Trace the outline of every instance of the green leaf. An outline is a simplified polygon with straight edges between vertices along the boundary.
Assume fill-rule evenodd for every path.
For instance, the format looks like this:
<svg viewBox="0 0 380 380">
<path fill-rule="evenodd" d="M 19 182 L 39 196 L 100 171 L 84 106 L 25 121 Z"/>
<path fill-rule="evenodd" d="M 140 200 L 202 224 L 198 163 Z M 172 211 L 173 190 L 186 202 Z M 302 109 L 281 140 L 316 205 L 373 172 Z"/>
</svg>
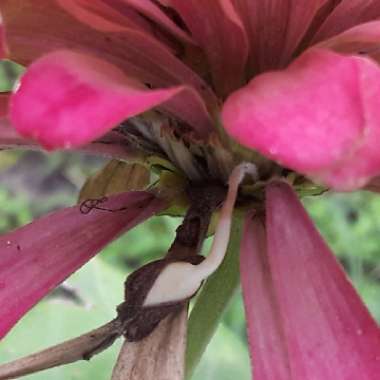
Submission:
<svg viewBox="0 0 380 380">
<path fill-rule="evenodd" d="M 214 334 L 222 316 L 240 283 L 239 268 L 239 256 L 240 240 L 243 224 L 241 215 L 236 214 L 232 224 L 230 241 L 226 256 L 222 264 L 219 268 L 207 281 L 197 299 L 190 315 L 188 327 L 188 338 L 186 360 L 186 378 L 190 379 L 194 371 L 210 340 Z"/>
<path fill-rule="evenodd" d="M 230 380 L 232 379 L 247 380 L 251 378 L 250 362 L 248 352 L 245 343 L 223 323 L 220 323 L 216 332 L 205 353 L 202 358 L 201 362 L 194 372 L 193 380 L 215 379 L 220 380 Z"/>
<path fill-rule="evenodd" d="M 101 197 L 128 191 L 145 189 L 149 183 L 150 175 L 149 171 L 144 166 L 137 164 L 131 164 L 115 160 L 110 160 L 99 172 L 87 179 L 80 192 L 79 198 L 79 202 L 92 198 L 101 198 Z"/>
</svg>

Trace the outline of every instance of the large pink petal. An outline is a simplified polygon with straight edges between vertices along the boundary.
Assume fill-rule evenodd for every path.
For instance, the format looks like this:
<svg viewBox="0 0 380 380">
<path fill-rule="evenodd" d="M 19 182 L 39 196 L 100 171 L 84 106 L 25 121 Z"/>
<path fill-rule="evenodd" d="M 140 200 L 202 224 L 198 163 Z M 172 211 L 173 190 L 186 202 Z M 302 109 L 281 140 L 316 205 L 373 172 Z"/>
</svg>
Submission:
<svg viewBox="0 0 380 380">
<path fill-rule="evenodd" d="M 232 95 L 227 101 L 223 110 L 224 125 L 228 132 L 242 144 L 258 151 L 285 166 L 305 174 L 336 189 L 349 190 L 361 187 L 372 177 L 380 173 L 380 152 L 378 148 L 378 142 L 380 138 L 380 68 L 368 58 L 344 56 L 325 50 L 312 49 L 306 52 L 284 71 L 267 73 L 253 79 L 248 86 Z"/>
<path fill-rule="evenodd" d="M 141 153 L 131 146 L 125 136 L 117 132 L 112 131 L 89 144 L 79 147 L 78 151 L 95 155 L 98 155 L 111 158 L 135 160 L 141 158 Z M 0 93 L 0 149 L 16 149 L 39 150 L 43 148 L 34 140 L 20 136 L 10 122 L 8 116 L 8 106 L 10 94 L 6 93 Z"/>
<path fill-rule="evenodd" d="M 245 66 L 248 56 L 248 41 L 243 24 L 239 16 L 236 12 L 230 0 L 201 1 L 193 0 L 184 1 L 180 0 L 171 0 L 170 4 L 181 16 L 195 39 L 205 52 L 211 67 L 214 86 L 219 94 L 226 95 L 233 90 L 241 86 L 245 78 Z"/>
<path fill-rule="evenodd" d="M 377 0 L 341 0 L 325 21 L 321 26 L 313 39 L 314 42 L 318 42 L 331 37 L 340 33 L 359 24 L 378 19 L 380 16 L 380 2 Z"/>
<path fill-rule="evenodd" d="M 268 262 L 266 236 L 265 228 L 259 218 L 252 219 L 248 217 L 245 224 L 241 246 L 240 269 L 248 333 L 249 346 L 254 374 L 254 379 L 263 380 L 291 380 L 287 355 L 286 343 L 283 338 L 283 334 L 276 296 L 272 281 L 271 270 Z"/>
<path fill-rule="evenodd" d="M 137 159 L 140 157 L 141 153 L 132 147 L 124 135 L 117 132 L 112 131 L 89 144 L 79 147 L 79 151 L 81 152 L 113 158 L 122 159 Z M 17 133 L 15 129 L 11 124 L 8 117 L 8 111 L 10 95 L 9 93 L 0 93 L 0 149 L 19 149 L 38 150 L 43 148 L 35 141 L 24 137 Z"/>
<path fill-rule="evenodd" d="M 246 0 L 233 0 L 245 24 L 251 46 L 250 47 L 250 60 L 251 72 L 258 71 L 262 71 L 279 67 L 288 61 L 291 55 L 307 31 L 313 18 L 321 7 L 326 3 L 326 0 L 313 0 L 309 1 L 299 0 L 292 1 L 286 0 L 262 0 L 258 1 Z"/>
<path fill-rule="evenodd" d="M 129 28 L 124 25 L 120 26 L 108 19 L 108 14 L 97 14 L 98 20 L 96 25 L 108 22 L 111 26 L 107 32 L 91 27 L 77 19 L 77 14 L 69 14 L 54 0 L 0 0 L 0 9 L 4 22 L 6 40 L 9 51 L 9 58 L 23 65 L 29 65 L 32 61 L 49 52 L 60 49 L 73 49 L 90 53 L 96 55 L 117 65 L 128 75 L 136 78 L 155 87 L 164 87 L 182 84 L 192 85 L 203 97 L 211 102 L 215 101 L 212 92 L 205 82 L 170 51 L 169 48 L 153 37 L 138 29 Z"/>
<path fill-rule="evenodd" d="M 359 297 L 349 280 L 313 225 L 296 196 L 286 183 L 273 183 L 267 188 L 266 197 L 267 214 L 266 219 L 267 235 L 265 247 L 265 229 L 256 222 L 247 221 L 243 240 L 241 264 L 243 290 L 245 299 L 254 372 L 256 379 L 265 380 L 279 379 L 284 380 L 377 380 L 380 372 L 380 330 Z"/>
<path fill-rule="evenodd" d="M 101 250 L 104 246 L 123 232 L 134 227 L 160 210 L 164 206 L 163 202 L 144 192 L 132 192 L 114 196 L 100 206 L 113 210 L 126 207 L 125 211 L 104 211 L 94 209 L 87 214 L 82 214 L 78 206 L 61 210 L 37 220 L 32 223 L 0 237 L 0 338 L 4 336 L 15 323 L 39 300 Z"/>
<path fill-rule="evenodd" d="M 8 110 L 10 95 L 9 93 L 0 93 L 0 149 L 16 148 L 27 149 L 34 149 L 37 147 L 37 143 L 29 139 L 23 137 L 19 135 L 11 125 L 8 118 Z"/>
<path fill-rule="evenodd" d="M 116 67 L 106 62 L 94 57 L 68 51 L 60 51 L 51 53 L 32 64 L 22 78 L 19 86 L 11 101 L 10 114 L 13 124 L 22 135 L 29 136 L 38 141 L 47 148 L 67 148 L 79 146 L 94 140 L 116 126 L 127 118 L 135 115 L 165 102 L 171 111 L 178 112 L 179 117 L 189 122 L 201 136 L 206 136 L 211 128 L 211 122 L 201 100 L 195 92 L 186 87 L 182 86 L 159 90 L 147 90 L 137 82 L 129 79 Z M 186 104 L 181 109 L 182 103 L 177 100 L 170 103 L 171 98 L 185 96 Z"/>
</svg>

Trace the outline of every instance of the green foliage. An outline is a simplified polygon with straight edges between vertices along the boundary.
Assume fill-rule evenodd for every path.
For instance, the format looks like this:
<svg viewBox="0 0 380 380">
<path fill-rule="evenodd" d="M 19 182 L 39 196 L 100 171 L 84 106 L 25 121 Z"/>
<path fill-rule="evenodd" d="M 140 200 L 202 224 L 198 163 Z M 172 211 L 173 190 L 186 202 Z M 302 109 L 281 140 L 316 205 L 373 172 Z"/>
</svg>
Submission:
<svg viewBox="0 0 380 380">
<path fill-rule="evenodd" d="M 209 342 L 216 330 L 225 310 L 239 285 L 239 260 L 238 255 L 240 244 L 240 240 L 242 229 L 242 217 L 235 216 L 231 230 L 231 238 L 225 259 L 219 268 L 206 282 L 196 300 L 193 308 L 190 314 L 188 329 L 188 341 L 186 363 L 186 368 L 187 376 L 189 379 L 202 356 Z"/>
<path fill-rule="evenodd" d="M 55 293 L 33 308 L 0 345 L 0 357 L 3 362 L 48 346 L 86 331 L 107 321 L 115 315 L 115 307 L 122 299 L 123 283 L 127 274 L 144 263 L 162 256 L 171 244 L 181 218 L 155 217 L 109 245 L 100 255 L 71 277 L 67 282 L 79 296 L 79 303 Z M 379 260 L 380 251 L 378 247 L 380 199 L 375 194 L 363 193 L 328 195 L 305 198 L 304 202 L 320 230 L 342 262 L 360 293 L 374 315 L 380 320 L 380 305 L 378 301 L 380 272 Z M 249 379 L 249 361 L 246 346 L 244 315 L 240 292 L 235 292 L 238 276 L 224 272 L 224 268 L 207 283 L 192 311 L 189 328 L 189 360 L 191 368 L 198 360 L 221 317 L 221 322 L 191 379 L 197 380 L 206 379 Z M 40 188 L 29 185 L 28 179 L 18 178 L 18 183 L 26 185 L 18 188 L 12 185 L 11 179 L 19 172 L 12 169 L 12 158 L 0 171 L 9 174 L 9 181 L 3 182 L 0 188 L 0 230 L 4 232 L 24 224 L 49 209 L 75 202 L 78 189 L 64 192 L 52 186 L 49 193 L 45 188 L 39 197 Z M 83 362 L 48 371 L 41 375 L 31 375 L 29 379 L 68 379 L 91 378 L 95 380 L 107 378 L 116 357 L 119 342 L 112 349 L 94 358 L 90 364 Z M 79 189 L 89 171 L 94 172 L 98 162 L 89 164 L 78 156 L 68 158 L 61 154 L 42 158 L 44 163 L 39 171 L 42 177 L 55 173 L 70 179 Z M 234 292 L 235 293 L 225 313 L 221 314 Z M 232 255 L 233 266 L 237 269 L 237 257 Z M 5 157 L 8 153 L 1 152 L 0 157 Z M 28 161 L 36 156 L 28 156 Z M 31 189 L 34 195 L 30 197 Z M 219 291 L 222 287 L 225 293 Z"/>
</svg>

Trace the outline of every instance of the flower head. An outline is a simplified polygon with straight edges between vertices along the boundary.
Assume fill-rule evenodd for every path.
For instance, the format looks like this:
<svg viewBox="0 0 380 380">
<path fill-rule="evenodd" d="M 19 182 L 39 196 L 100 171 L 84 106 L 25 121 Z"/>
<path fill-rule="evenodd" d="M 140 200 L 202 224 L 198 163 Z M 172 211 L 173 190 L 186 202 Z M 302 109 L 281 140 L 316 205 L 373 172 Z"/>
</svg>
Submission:
<svg viewBox="0 0 380 380">
<path fill-rule="evenodd" d="M 237 206 L 249 214 L 242 242 L 241 269 L 250 341 L 256 377 L 260 379 L 352 379 L 365 374 L 365 379 L 375 379 L 380 367 L 380 345 L 379 330 L 302 209 L 295 195 L 331 189 L 349 191 L 368 186 L 380 175 L 380 152 L 377 148 L 379 128 L 380 69 L 378 65 L 380 33 L 380 6 L 377 1 L 327 0 L 296 1 L 218 0 L 214 1 L 84 0 L 3 0 L 0 5 L 3 21 L 0 54 L 28 67 L 11 96 L 2 96 L 0 129 L 0 146 L 43 147 L 47 149 L 86 150 L 124 159 L 132 158 L 151 168 L 158 162 L 161 172 L 170 172 L 177 180 L 168 185 L 162 176 L 154 192 L 126 193 L 121 201 L 129 206 L 117 216 L 109 215 L 111 230 L 93 246 L 86 240 L 73 261 L 37 287 L 29 299 L 3 312 L 7 321 L 1 329 L 3 335 L 31 305 L 99 250 L 103 244 L 129 226 L 177 201 L 179 184 L 225 184 L 235 166 L 247 161 L 257 169 L 257 176 L 242 184 Z M 50 257 L 41 252 L 41 243 L 48 247 L 50 239 L 66 239 L 61 229 L 34 243 L 30 233 L 54 219 L 66 224 L 78 209 L 73 208 L 43 219 L 3 237 L 0 267 L 5 274 L 0 299 L 7 300 L 20 291 L 9 284 L 15 267 L 20 268 L 32 279 L 41 264 L 28 266 L 29 260 L 51 265 Z M 229 229 L 230 213 L 223 228 L 223 212 L 230 203 L 227 197 L 216 232 L 215 244 L 223 257 L 226 244 L 218 245 L 218 238 Z M 5 243 L 21 241 L 30 250 L 26 258 L 15 258 Z M 193 278 L 193 267 L 182 263 L 170 271 L 169 280 L 183 267 L 189 269 L 186 278 Z M 64 262 L 65 250 L 59 248 L 56 260 Z M 146 210 L 139 210 L 140 198 L 147 202 Z M 187 297 L 199 287 L 200 280 L 191 290 Z M 292 305 L 294 297 L 303 302 Z M 327 355 L 335 359 L 325 364 Z M 96 226 L 98 211 L 92 217 Z M 109 200 L 119 205 L 120 198 Z M 208 266 L 198 263 L 197 269 Z"/>
</svg>

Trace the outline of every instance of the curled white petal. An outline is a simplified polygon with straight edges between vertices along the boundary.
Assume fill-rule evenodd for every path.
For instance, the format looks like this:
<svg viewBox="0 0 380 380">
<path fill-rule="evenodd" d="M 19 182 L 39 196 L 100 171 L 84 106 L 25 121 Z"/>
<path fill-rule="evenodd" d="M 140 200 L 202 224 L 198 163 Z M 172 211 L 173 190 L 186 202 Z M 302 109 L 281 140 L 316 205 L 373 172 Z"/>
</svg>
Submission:
<svg viewBox="0 0 380 380">
<path fill-rule="evenodd" d="M 168 265 L 161 273 L 146 297 L 144 306 L 182 300 L 192 296 L 199 288 L 204 280 L 216 270 L 223 261 L 227 248 L 230 236 L 231 223 L 232 215 L 238 191 L 239 186 L 245 175 L 249 174 L 256 180 L 258 176 L 257 170 L 255 165 L 250 163 L 243 163 L 234 168 L 229 178 L 229 187 L 227 196 L 220 213 L 219 218 L 212 245 L 209 254 L 203 262 L 197 265 L 193 265 L 189 263 L 179 262 Z"/>
</svg>

